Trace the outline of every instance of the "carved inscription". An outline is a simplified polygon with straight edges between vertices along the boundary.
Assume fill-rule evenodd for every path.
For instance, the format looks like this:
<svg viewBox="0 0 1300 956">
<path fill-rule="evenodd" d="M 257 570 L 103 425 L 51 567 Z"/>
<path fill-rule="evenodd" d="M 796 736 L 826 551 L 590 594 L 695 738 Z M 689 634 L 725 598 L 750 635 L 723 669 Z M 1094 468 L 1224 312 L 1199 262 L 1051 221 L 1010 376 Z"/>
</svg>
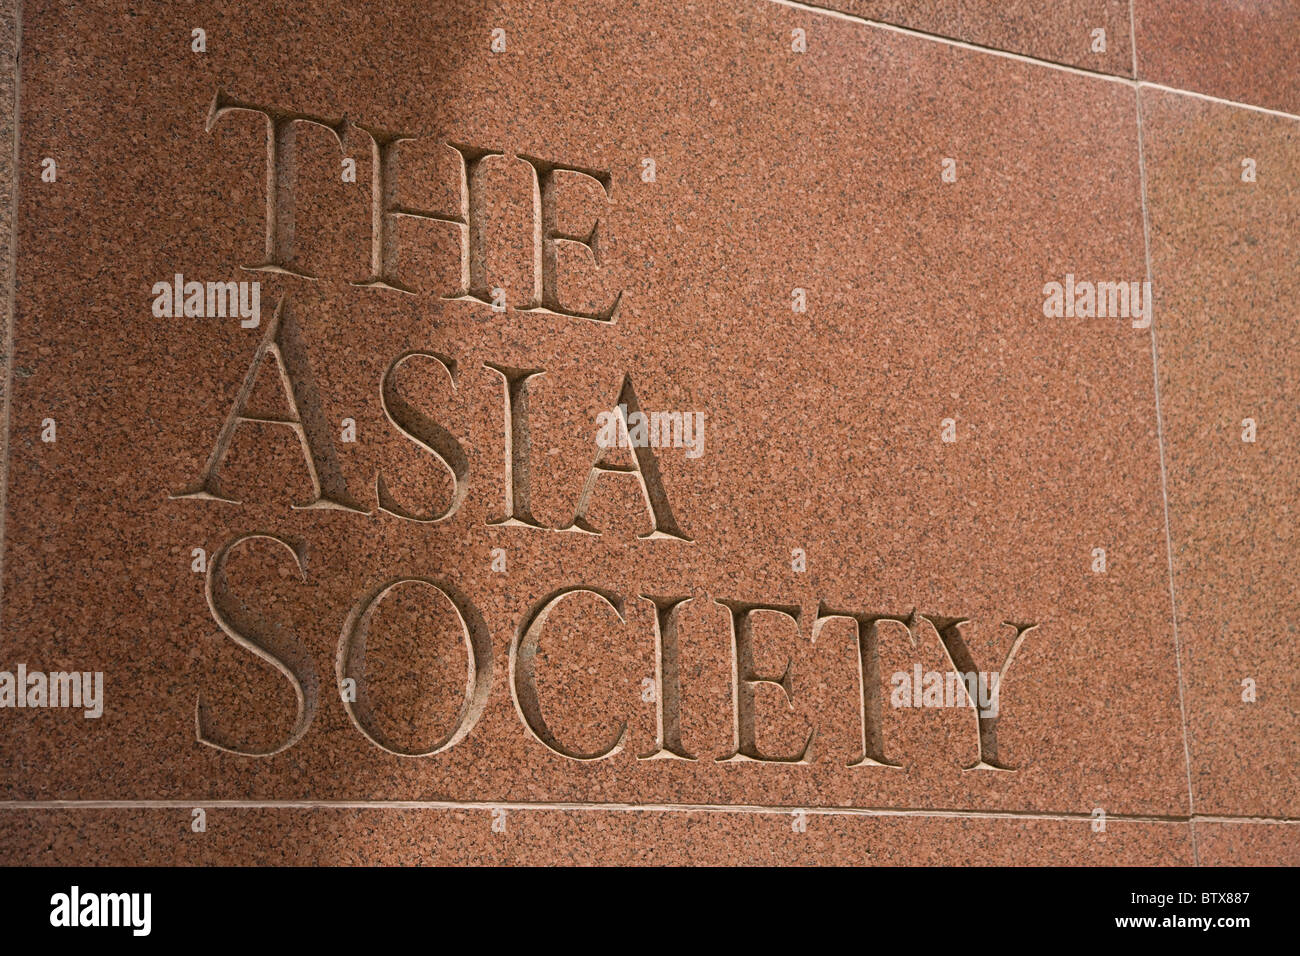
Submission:
<svg viewBox="0 0 1300 956">
<path fill-rule="evenodd" d="M 417 576 L 383 582 L 360 595 L 341 627 L 335 662 L 338 695 L 353 725 L 376 746 L 397 756 L 429 757 L 447 751 L 469 735 L 488 702 L 493 682 L 492 639 L 484 620 L 470 599 L 449 584 Z M 424 589 L 453 605 L 468 654 L 464 696 L 458 716 L 440 739 L 419 750 L 399 747 L 376 731 L 365 705 L 365 675 L 361 667 L 371 615 L 395 591 L 405 588 Z M 547 635 L 548 618 L 563 602 L 584 600 L 605 608 L 613 623 L 627 623 L 625 596 L 596 586 L 573 585 L 555 590 L 525 613 L 509 649 L 509 690 L 521 723 L 533 740 L 556 756 L 587 762 L 617 757 L 626 746 L 627 718 L 612 716 L 606 743 L 587 751 L 561 739 L 548 723 L 536 682 L 536 656 Z M 719 763 L 802 764 L 810 762 L 817 728 L 809 727 L 797 752 L 767 753 L 759 748 L 755 689 L 762 684 L 777 686 L 791 703 L 796 695 L 793 666 L 788 659 L 781 673 L 760 673 L 755 664 L 754 616 L 765 613 L 798 630 L 802 611 L 798 605 L 767 604 L 719 598 L 714 603 L 729 616 L 731 635 L 733 734 L 730 748 L 713 759 Z M 302 556 L 304 544 L 268 534 L 244 534 L 225 542 L 209 564 L 206 589 L 211 613 L 224 633 L 243 649 L 274 667 L 292 686 L 298 707 L 293 731 L 276 748 L 256 750 L 214 740 L 205 731 L 206 706 L 200 698 L 196 717 L 199 743 L 251 757 L 272 756 L 296 744 L 306 732 L 319 706 L 318 681 L 314 666 L 304 658 L 285 660 L 268 650 L 256 634 L 237 629 L 217 595 L 223 594 L 229 556 L 256 540 L 268 540 L 287 552 L 303 581 L 308 581 Z M 635 758 L 642 761 L 697 760 L 683 745 L 681 737 L 681 661 L 677 631 L 677 613 L 692 597 L 639 596 L 654 609 L 656 748 Z M 965 620 L 911 612 L 905 615 L 855 611 L 826 612 L 824 602 L 813 625 L 814 630 L 839 617 L 857 622 L 858 637 L 850 651 L 856 660 L 873 653 L 872 630 L 883 621 L 899 625 L 916 647 L 922 625 L 930 627 L 959 668 L 974 665 L 960 632 Z M 849 768 L 904 766 L 885 759 L 879 681 L 868 677 L 862 685 L 861 732 L 864 752 L 843 762 Z M 987 717 L 972 708 L 972 742 L 977 758 L 963 770 L 1011 771 L 997 759 L 996 717 Z M 1014 635 L 1002 666 L 1004 675 L 1033 626 L 1007 623 Z"/>
<path fill-rule="evenodd" d="M 775 692 L 793 709 L 802 677 L 789 656 L 779 668 L 759 646 L 756 619 L 796 636 L 809 630 L 813 644 L 833 621 L 851 626 L 852 639 L 843 649 L 855 667 L 859 740 L 856 751 L 836 757 L 842 767 L 896 772 L 909 764 L 886 733 L 880 645 L 883 634 L 905 635 L 914 650 L 922 638 L 937 642 L 960 686 L 971 715 L 969 771 L 1012 771 L 999 752 L 999 701 L 1004 679 L 1036 624 L 1004 622 L 1011 632 L 989 693 L 974 690 L 978 667 L 963 630 L 968 618 L 817 603 L 815 616 L 789 601 L 717 596 L 708 603 L 728 620 L 730 671 L 731 740 L 707 756 L 690 750 L 683 739 L 681 614 L 699 593 L 624 594 L 575 581 L 522 610 L 508 647 L 507 688 L 522 729 L 537 746 L 562 759 L 585 762 L 619 759 L 801 766 L 812 762 L 819 729 L 810 719 L 793 745 L 761 747 L 759 695 Z M 651 442 L 632 443 L 624 460 L 600 446 L 572 499 L 571 517 L 548 523 L 535 514 L 530 402 L 544 366 L 486 361 L 464 370 L 454 356 L 416 347 L 388 359 L 378 383 L 378 403 L 389 426 L 447 475 L 451 490 L 445 501 L 405 500 L 376 468 L 372 488 L 349 488 L 338 463 L 337 430 L 317 389 L 292 294 L 283 293 L 260 336 L 225 419 L 214 423 L 212 444 L 199 473 L 170 493 L 172 499 L 220 509 L 241 504 L 223 484 L 223 466 L 240 429 L 255 424 L 292 434 L 311 488 L 310 498 L 285 502 L 291 509 L 337 511 L 338 527 L 376 513 L 422 526 L 455 518 L 475 485 L 463 440 L 428 415 L 429 402 L 398 387 L 403 367 L 423 367 L 448 396 L 470 386 L 492 389 L 500 396 L 502 449 L 499 499 L 486 524 L 492 528 L 565 531 L 600 537 L 592 506 L 616 481 L 633 481 L 646 522 L 638 536 L 656 548 L 677 549 L 695 542 L 676 510 Z M 579 233 L 561 227 L 557 194 L 568 176 L 594 180 L 606 202 L 614 201 L 614 173 L 590 166 L 449 140 L 439 144 L 456 157 L 458 206 L 428 210 L 399 202 L 403 146 L 418 134 L 244 101 L 218 90 L 207 117 L 208 130 L 235 113 L 259 116 L 266 127 L 264 249 L 243 268 L 320 282 L 302 266 L 295 241 L 297 130 L 308 124 L 328 129 L 341 148 L 349 137 L 364 136 L 372 167 L 369 273 L 323 278 L 382 293 L 426 295 L 404 274 L 396 224 L 403 219 L 425 220 L 456 230 L 459 250 L 459 284 L 437 295 L 501 310 L 501 299 L 487 271 L 481 174 L 487 163 L 524 163 L 532 189 L 532 288 L 514 310 L 612 326 L 624 296 L 620 290 L 599 310 L 565 307 L 557 251 L 564 243 L 581 247 L 595 268 L 604 267 L 599 216 Z M 494 693 L 493 635 L 471 599 L 449 582 L 394 571 L 358 593 L 339 626 L 334 669 L 337 696 L 354 728 L 375 746 L 394 756 L 430 758 L 452 749 L 471 734 Z M 654 747 L 625 755 L 630 711 L 607 715 L 597 745 L 578 745 L 551 726 L 538 686 L 537 661 L 543 646 L 565 653 L 550 620 L 561 605 L 594 608 L 614 627 L 628 624 L 628 600 L 642 602 L 651 613 L 654 676 L 641 682 L 641 702 L 654 703 Z M 386 604 L 416 593 L 453 610 L 468 662 L 459 710 L 432 738 L 410 746 L 390 739 L 377 719 L 364 660 L 372 622 Z M 198 696 L 195 719 L 197 743 L 246 757 L 271 757 L 300 742 L 322 704 L 318 671 L 308 655 L 273 649 L 247 607 L 234 608 L 226 587 L 230 564 L 257 541 L 273 548 L 289 573 L 308 583 L 307 543 L 264 530 L 230 536 L 204 565 L 208 610 L 223 634 L 248 654 L 273 668 L 293 690 L 295 713 L 291 730 L 273 747 L 254 747 L 219 737 L 210 718 L 212 702 Z M 249 406 L 263 370 L 274 372 L 287 412 L 267 417 Z M 646 418 L 632 374 L 624 373 L 609 406 L 626 418 Z M 494 549 L 493 572 L 505 572 L 505 551 Z M 348 419 L 341 441 L 355 441 L 357 420 Z M 795 572 L 806 570 L 798 548 Z"/>
<path fill-rule="evenodd" d="M 622 298 L 621 290 L 604 309 L 589 311 L 563 306 L 557 252 L 561 244 L 580 246 L 590 252 L 595 267 L 601 265 L 599 217 L 585 234 L 568 233 L 559 226 L 557 198 L 560 186 L 555 173 L 570 173 L 593 180 L 612 201 L 611 172 L 529 155 L 510 156 L 497 149 L 446 140 L 442 145 L 457 157 L 459 206 L 454 210 L 436 211 L 415 208 L 398 202 L 402 144 L 418 139 L 417 134 L 289 110 L 245 101 L 218 90 L 210 107 L 205 129 L 210 131 L 230 113 L 247 113 L 263 117 L 267 132 L 265 181 L 264 252 L 262 259 L 242 266 L 249 270 L 271 272 L 308 280 L 321 278 L 305 271 L 297 261 L 295 239 L 297 130 L 304 124 L 329 129 L 341 149 L 351 129 L 366 137 L 371 157 L 370 275 L 349 279 L 354 286 L 417 295 L 420 291 L 399 275 L 401 258 L 395 221 L 406 218 L 455 226 L 460 243 L 459 286 L 443 293 L 441 298 L 497 305 L 487 275 L 483 227 L 484 205 L 479 183 L 482 166 L 493 159 L 525 164 L 532 178 L 533 210 L 534 281 L 530 297 L 515 309 L 613 324 Z"/>
</svg>

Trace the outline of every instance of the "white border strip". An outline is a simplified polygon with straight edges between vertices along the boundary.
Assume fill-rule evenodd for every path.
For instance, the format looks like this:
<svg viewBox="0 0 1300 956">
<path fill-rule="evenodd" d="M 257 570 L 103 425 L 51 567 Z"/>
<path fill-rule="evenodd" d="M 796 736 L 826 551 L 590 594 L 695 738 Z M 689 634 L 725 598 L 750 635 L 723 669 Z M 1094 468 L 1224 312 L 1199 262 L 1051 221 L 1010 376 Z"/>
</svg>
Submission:
<svg viewBox="0 0 1300 956">
<path fill-rule="evenodd" d="M 980 45 L 925 31 L 883 22 L 856 15 L 793 0 L 764 0 L 766 2 L 816 15 L 827 17 L 979 53 L 1108 82 L 1117 83 L 1137 89 L 1147 88 L 1291 120 L 1300 121 L 1300 115 L 1165 85 L 1073 66 L 1031 56 Z"/>
<path fill-rule="evenodd" d="M 770 814 L 806 813 L 810 815 L 963 819 L 1024 820 L 1085 823 L 1093 820 L 1091 812 L 1066 813 L 1045 811 L 981 810 L 832 806 L 789 806 L 690 804 L 632 804 L 628 803 L 417 800 L 346 800 L 293 799 L 273 800 L 208 799 L 200 798 L 188 799 L 7 801 L 0 802 L 0 811 L 33 811 L 63 809 L 98 810 L 244 809 L 257 810 L 446 810 L 490 811 L 495 810 L 579 812 L 589 811 Z M 1155 815 L 1107 813 L 1107 821 L 1160 824 L 1185 824 L 1197 822 L 1300 825 L 1300 818 Z"/>
<path fill-rule="evenodd" d="M 1175 655 L 1178 695 L 1185 762 L 1189 815 L 1195 819 L 1195 802 L 1190 751 L 1190 731 L 1185 700 L 1187 696 L 1183 669 L 1178 620 L 1166 457 L 1161 398 L 1156 325 L 1152 322 L 1150 328 L 1154 397 L 1164 522 L 1166 537 L 1169 592 L 1171 605 L 1171 624 Z M 1145 163 L 1142 100 L 1140 88 L 1135 97 L 1136 125 L 1144 247 L 1145 276 L 1148 290 L 1153 290 L 1148 193 Z M 1138 70 L 1134 2 L 1130 0 L 1130 21 L 1133 67 L 1136 76 Z M 1190 831 L 1194 865 L 1200 865 L 1195 825 L 1192 821 Z M 1148 303 L 1148 313 L 1154 315 L 1153 292 Z"/>
</svg>

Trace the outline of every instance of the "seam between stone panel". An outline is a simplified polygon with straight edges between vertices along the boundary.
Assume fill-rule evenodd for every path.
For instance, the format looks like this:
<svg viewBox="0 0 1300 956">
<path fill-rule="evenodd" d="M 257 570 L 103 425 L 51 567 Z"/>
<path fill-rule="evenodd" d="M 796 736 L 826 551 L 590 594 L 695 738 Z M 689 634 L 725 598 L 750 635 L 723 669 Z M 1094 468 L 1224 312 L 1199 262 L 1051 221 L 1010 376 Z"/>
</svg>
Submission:
<svg viewBox="0 0 1300 956">
<path fill-rule="evenodd" d="M 1174 642 L 1176 670 L 1187 785 L 1190 835 L 1194 864 L 1199 866 L 1199 854 L 1195 826 L 1195 812 L 1190 750 L 1190 736 L 1186 705 L 1186 688 L 1182 664 L 1181 642 L 1179 633 L 1168 487 L 1166 455 L 1160 388 L 1157 335 L 1154 304 L 1155 288 L 1152 279 L 1150 228 L 1142 110 L 1142 87 L 1140 81 L 1135 83 L 1135 106 L 1145 266 L 1148 295 L 1148 313 L 1151 317 L 1151 346 L 1153 385 L 1161 479 L 1161 493 L 1165 529 L 1171 621 Z M 1135 0 L 1130 0 L 1130 25 L 1134 75 L 1137 76 L 1138 64 L 1134 7 Z"/>
<path fill-rule="evenodd" d="M 768 2 L 798 10 L 917 38 L 1008 59 L 1037 65 L 1101 80 L 1131 85 L 1134 81 L 1128 77 L 1070 65 L 974 43 L 927 31 L 872 19 L 829 8 L 792 0 L 766 0 Z"/>
<path fill-rule="evenodd" d="M 299 810 L 336 809 L 408 810 L 477 810 L 512 809 L 524 811 L 693 812 L 762 814 L 802 812 L 819 815 L 979 819 L 1038 820 L 1062 822 L 1093 822 L 1092 813 L 1072 812 L 927 808 L 726 804 L 579 802 L 554 801 L 356 800 L 323 800 L 301 799 L 263 800 L 189 798 L 183 799 L 0 801 L 0 811 L 189 809 L 199 807 L 209 809 L 276 809 Z M 1190 824 L 1196 821 L 1248 825 L 1300 825 L 1300 818 L 1247 816 L 1128 814 L 1119 813 L 1106 815 L 1108 821 L 1142 823 Z"/>
<path fill-rule="evenodd" d="M 1104 81 L 1117 83 L 1136 88 L 1148 87 L 1166 92 L 1292 120 L 1300 121 L 1300 115 L 1244 102 L 1231 100 L 1195 91 L 1140 80 L 1136 78 L 1136 57 L 1133 77 L 1111 74 L 961 40 L 943 35 L 872 19 L 794 0 L 764 0 L 769 3 L 900 34 L 989 55 Z M 1131 34 L 1133 31 L 1133 17 L 1130 9 Z"/>
<path fill-rule="evenodd" d="M 1141 93 L 1144 86 L 1293 119 L 1299 116 L 1155 84 L 1147 84 L 1138 79 L 1138 63 L 1134 6 L 1130 0 L 1130 38 L 1134 77 L 1122 77 L 1065 65 L 1042 59 L 981 46 L 931 33 L 884 23 L 791 0 L 767 0 L 772 3 L 861 24 L 991 55 L 1129 86 L 1134 90 L 1144 250 L 1145 275 L 1149 288 L 1153 288 L 1150 247 L 1150 234 L 1141 107 Z M 1189 824 L 1194 861 L 1200 865 L 1195 830 L 1195 820 L 1185 682 L 1182 665 L 1181 642 L 1178 627 L 1164 432 L 1159 383 L 1158 352 L 1154 317 L 1151 329 L 1153 384 L 1161 481 L 1161 495 L 1165 529 L 1170 605 L 1188 800 L 1189 815 L 1185 818 Z"/>
<path fill-rule="evenodd" d="M 1169 86 L 1162 84 L 1139 80 L 1133 84 L 1140 88 L 1151 89 L 1245 110 L 1285 119 L 1300 121 L 1300 114 L 1289 113 L 1284 111 L 1231 100 L 1203 93 Z"/>
<path fill-rule="evenodd" d="M 22 0 L 14 0 L 14 30 L 12 115 L 13 131 L 11 179 L 10 235 L 8 271 L 7 312 L 4 331 L 5 366 L 4 371 L 4 403 L 0 425 L 0 438 L 2 453 L 0 457 L 0 629 L 3 625 L 5 607 L 3 590 L 5 549 L 7 544 L 7 516 L 11 428 L 10 424 L 12 400 L 15 338 L 14 334 L 18 245 L 19 237 L 18 222 L 20 169 L 19 165 L 21 54 L 22 26 Z"/>
</svg>

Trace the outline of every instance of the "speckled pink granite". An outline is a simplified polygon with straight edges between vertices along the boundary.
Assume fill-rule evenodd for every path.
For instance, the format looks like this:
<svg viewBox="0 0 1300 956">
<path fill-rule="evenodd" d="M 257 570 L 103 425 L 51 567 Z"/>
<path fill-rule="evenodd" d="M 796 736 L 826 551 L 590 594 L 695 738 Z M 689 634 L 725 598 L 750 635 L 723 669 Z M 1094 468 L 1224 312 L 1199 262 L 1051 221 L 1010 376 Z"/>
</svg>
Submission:
<svg viewBox="0 0 1300 956">
<path fill-rule="evenodd" d="M 1300 279 L 1295 269 L 1300 201 L 1300 123 L 1153 90 L 1142 94 L 1154 269 L 1159 277 L 1159 350 L 1180 634 L 1185 656 L 1192 780 L 1198 812 L 1271 817 L 1300 817 L 1300 627 L 1289 611 L 1300 586 L 1297 521 L 1300 516 L 1300 479 L 1295 466 L 1300 447 L 1296 418 L 1300 389 L 1300 357 L 1295 342 Z M 1244 160 L 1252 160 L 1255 182 L 1243 182 Z"/>
<path fill-rule="evenodd" d="M 1192 858 L 1185 824 L 1110 822 L 1104 835 L 1093 833 L 1088 822 L 971 819 L 810 816 L 804 831 L 795 832 L 790 814 L 621 811 L 513 811 L 500 818 L 495 832 L 488 810 L 248 809 L 208 810 L 205 833 L 194 833 L 188 809 L 125 812 L 102 810 L 0 812 L 0 862 L 45 864 L 80 862 L 88 851 L 108 859 L 129 859 L 152 865 L 220 865 L 236 861 L 254 865 L 715 865 L 843 865 L 1016 866 L 1029 864 L 1150 866 L 1158 864 L 1189 865 Z"/>
<path fill-rule="evenodd" d="M 1130 5 L 1126 0 L 967 0 L 819 0 L 810 6 L 832 8 L 879 22 L 1102 73 L 1133 76 Z"/>
<path fill-rule="evenodd" d="M 1151 332 L 1124 318 L 1045 318 L 1045 282 L 1145 280 L 1142 156 L 1146 155 L 1161 352 L 1165 314 L 1207 274 L 1171 245 L 1200 222 L 1198 196 L 1164 175 L 1186 155 L 1150 97 L 1141 153 L 1133 84 L 1001 57 L 763 0 L 700 3 L 446 2 L 358 7 L 300 3 L 141 8 L 118 0 L 88 8 L 55 2 L 23 9 L 19 211 L 0 668 L 104 671 L 108 706 L 97 721 L 67 710 L 0 710 L 0 798 L 0 855 L 49 863 L 75 845 L 107 862 L 488 862 L 1183 863 L 1196 861 L 1194 812 L 1294 814 L 1294 702 L 1232 713 L 1255 787 L 1235 781 L 1197 728 L 1218 712 L 1197 639 L 1176 654 Z M 616 403 L 627 376 L 643 409 L 703 412 L 704 450 L 656 449 L 651 480 L 683 540 L 644 537 L 652 520 L 634 480 L 607 472 L 584 500 L 598 414 Z M 954 632 L 977 670 L 997 671 L 1014 646 L 993 735 L 970 708 L 891 708 L 891 675 L 947 670 Z M 1018 6 L 1025 32 L 968 30 L 979 8 L 947 3 L 919 28 L 1077 65 L 1062 29 L 1075 8 Z M 374 247 L 369 129 L 382 141 L 401 135 L 391 206 L 455 219 L 461 208 L 459 155 L 491 150 L 469 178 L 472 253 L 463 279 L 457 224 L 392 216 L 389 243 Z M 186 279 L 261 282 L 262 321 L 153 315 L 153 285 Z M 233 405 L 262 420 L 294 414 L 270 358 L 240 398 L 260 341 L 276 321 L 308 442 L 323 453 L 315 489 L 297 439 L 283 424 L 240 423 L 211 483 L 201 478 Z M 1183 558 L 1206 518 L 1193 469 L 1174 443 L 1168 461 L 1177 586 L 1240 595 Z M 660 749 L 655 598 L 686 598 L 672 633 L 680 691 L 672 749 L 695 759 L 642 759 Z M 1166 439 L 1195 435 L 1195 383 L 1216 377 L 1194 332 L 1172 333 Z M 266 249 L 267 122 L 239 102 L 321 118 L 283 142 L 279 245 Z M 471 802 L 475 809 L 212 809 L 207 834 L 190 833 L 188 808 L 217 799 Z M 251 533 L 210 583 L 228 630 L 251 638 L 282 671 L 223 634 L 191 562 Z M 855 622 L 831 612 L 912 618 L 881 626 L 865 705 Z M 560 588 L 587 588 L 551 612 L 534 658 L 518 652 L 530 614 Z M 503 377 L 528 369 L 526 427 L 507 428 Z M 779 606 L 754 617 L 752 654 L 735 654 L 731 615 L 741 602 Z M 339 653 L 364 599 L 379 595 L 363 652 Z M 181 801 L 171 809 L 39 807 L 51 800 Z M 752 694 L 754 733 L 736 727 L 740 677 L 777 678 Z M 465 706 L 469 657 L 452 600 L 466 611 L 483 690 Z M 554 263 L 535 252 L 535 188 L 558 241 Z M 464 499 L 427 449 L 463 449 Z M 532 479 L 514 488 L 515 525 L 504 525 L 507 459 Z M 901 817 L 791 813 L 805 807 L 916 811 Z M 1295 489 L 1280 482 L 1262 515 L 1294 513 Z M 1271 126 L 1259 154 L 1295 176 Z M 336 671 L 362 676 L 360 699 L 345 706 Z M 1273 549 L 1272 600 L 1296 557 Z M 313 278 L 244 269 L 273 256 Z M 489 806 L 528 804 L 493 833 Z M 464 281 L 507 305 L 451 298 Z M 294 509 L 322 493 L 357 510 Z M 727 761 L 740 749 L 803 762 Z M 1278 403 L 1295 383 L 1282 376 L 1260 389 Z M 1210 775 L 1245 797 L 1216 802 Z M 793 31 L 812 25 L 806 53 L 791 50 Z M 57 182 L 40 181 L 43 157 L 58 158 Z M 583 500 L 590 535 L 567 530 Z M 1050 814 L 1052 820 L 973 816 L 983 812 Z M 554 312 L 597 314 L 617 301 L 612 323 Z M 1099 72 L 1126 72 L 1118 46 Z M 1279 230 L 1268 262 L 1295 247 Z M 895 767 L 859 765 L 864 747 Z M 1290 649 L 1257 666 L 1271 677 Z"/>
<path fill-rule="evenodd" d="M 1295 866 L 1300 858 L 1300 826 L 1293 821 L 1286 823 L 1237 822 L 1229 823 L 1202 823 L 1197 826 L 1200 859 L 1203 866 Z"/>
<path fill-rule="evenodd" d="M 1139 76 L 1144 80 L 1300 115 L 1300 0 L 1133 0 L 1139 57 Z"/>
</svg>

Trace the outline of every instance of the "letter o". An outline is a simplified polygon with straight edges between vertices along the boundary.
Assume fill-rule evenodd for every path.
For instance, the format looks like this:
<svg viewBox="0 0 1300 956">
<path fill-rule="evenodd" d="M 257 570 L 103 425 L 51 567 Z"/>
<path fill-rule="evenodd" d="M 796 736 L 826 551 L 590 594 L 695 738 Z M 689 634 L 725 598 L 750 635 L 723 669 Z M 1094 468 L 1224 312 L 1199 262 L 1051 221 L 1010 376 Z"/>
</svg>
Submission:
<svg viewBox="0 0 1300 956">
<path fill-rule="evenodd" d="M 397 579 L 372 589 L 353 607 L 344 624 L 336 658 L 336 673 L 341 699 L 350 719 L 366 738 L 386 752 L 399 756 L 425 757 L 435 755 L 456 745 L 470 733 L 485 708 L 491 687 L 492 655 L 490 634 L 485 622 L 470 601 L 449 585 L 426 578 L 413 577 Z M 352 702 L 342 693 L 343 681 L 353 675 L 349 674 L 350 665 L 359 651 L 363 654 L 372 612 L 392 591 L 406 584 L 423 585 L 446 597 L 455 609 L 469 654 L 465 697 L 455 727 L 447 736 L 427 750 L 405 750 L 388 744 L 363 723 Z"/>
</svg>

